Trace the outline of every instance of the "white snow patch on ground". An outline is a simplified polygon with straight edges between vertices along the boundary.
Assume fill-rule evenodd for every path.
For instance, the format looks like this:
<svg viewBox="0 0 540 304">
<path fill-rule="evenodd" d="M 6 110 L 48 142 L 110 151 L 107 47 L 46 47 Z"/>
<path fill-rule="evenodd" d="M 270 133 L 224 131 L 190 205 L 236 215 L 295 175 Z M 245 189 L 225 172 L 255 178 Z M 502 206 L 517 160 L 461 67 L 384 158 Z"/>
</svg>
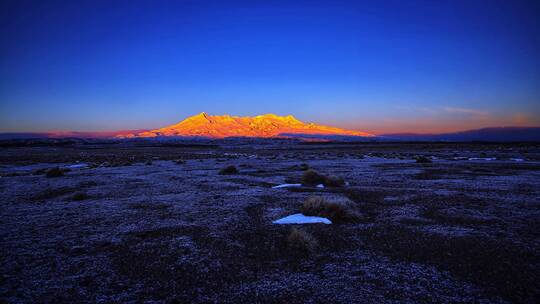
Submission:
<svg viewBox="0 0 540 304">
<path fill-rule="evenodd" d="M 272 189 L 286 188 L 293 187 L 300 187 L 303 185 L 299 184 L 280 184 L 282 185 L 273 186 Z"/>
<path fill-rule="evenodd" d="M 275 224 L 310 224 L 319 223 L 328 224 L 332 224 L 332 223 L 329 219 L 321 217 L 311 216 L 306 216 L 300 213 L 297 213 L 277 220 L 272 222 Z"/>
<path fill-rule="evenodd" d="M 470 161 L 477 161 L 481 160 L 486 161 L 492 161 L 497 159 L 495 157 L 487 158 L 482 158 L 472 157 L 474 158 L 469 158 Z"/>
<path fill-rule="evenodd" d="M 66 168 L 75 169 L 81 168 L 85 168 L 88 167 L 88 164 L 84 163 L 79 163 L 81 164 L 75 164 L 66 166 Z"/>
<path fill-rule="evenodd" d="M 319 184 L 315 187 L 320 188 L 324 188 L 324 185 L 323 184 Z"/>
</svg>

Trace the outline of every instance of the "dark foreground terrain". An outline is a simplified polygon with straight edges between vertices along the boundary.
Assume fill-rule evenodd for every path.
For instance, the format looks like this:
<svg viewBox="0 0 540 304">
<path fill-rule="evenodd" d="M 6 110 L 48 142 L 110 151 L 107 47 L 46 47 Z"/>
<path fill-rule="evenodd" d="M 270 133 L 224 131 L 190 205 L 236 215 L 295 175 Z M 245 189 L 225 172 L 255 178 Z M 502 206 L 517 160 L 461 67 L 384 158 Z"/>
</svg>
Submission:
<svg viewBox="0 0 540 304">
<path fill-rule="evenodd" d="M 109 303 L 113 302 L 154 303 L 461 303 L 537 303 L 540 297 L 540 144 L 428 144 L 424 143 L 302 144 L 280 141 L 271 144 L 243 145 L 190 145 L 70 144 L 51 146 L 6 146 L 0 149 L 0 303 Z M 346 201 L 354 217 L 336 221 L 330 225 L 275 225 L 272 221 L 300 211 L 303 202 L 312 195 L 331 200 Z M 284 183 L 299 183 L 308 166 L 321 174 L 342 177 L 347 184 L 322 187 L 311 186 L 275 189 L 271 187 Z M 235 165 L 239 172 L 230 171 L 218 172 L 228 165 Z"/>
</svg>

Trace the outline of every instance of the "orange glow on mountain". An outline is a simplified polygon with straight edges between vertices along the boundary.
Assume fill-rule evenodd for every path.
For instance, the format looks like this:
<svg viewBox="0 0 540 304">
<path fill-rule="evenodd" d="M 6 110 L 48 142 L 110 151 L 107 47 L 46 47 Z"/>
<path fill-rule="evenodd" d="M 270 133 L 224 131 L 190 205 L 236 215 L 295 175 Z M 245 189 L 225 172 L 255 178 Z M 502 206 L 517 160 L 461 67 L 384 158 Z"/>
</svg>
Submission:
<svg viewBox="0 0 540 304">
<path fill-rule="evenodd" d="M 128 134 L 118 136 L 123 138 L 140 137 L 177 136 L 195 136 L 215 138 L 238 137 L 261 137 L 265 138 L 276 137 L 287 137 L 283 134 L 335 135 L 356 136 L 374 136 L 364 132 L 348 130 L 327 126 L 318 125 L 313 123 L 305 123 L 297 119 L 293 115 L 284 116 L 280 116 L 273 114 L 268 114 L 251 117 L 243 117 L 226 115 L 218 116 L 212 116 L 204 112 L 197 115 L 192 116 L 176 124 L 162 128 L 145 132 Z"/>
</svg>

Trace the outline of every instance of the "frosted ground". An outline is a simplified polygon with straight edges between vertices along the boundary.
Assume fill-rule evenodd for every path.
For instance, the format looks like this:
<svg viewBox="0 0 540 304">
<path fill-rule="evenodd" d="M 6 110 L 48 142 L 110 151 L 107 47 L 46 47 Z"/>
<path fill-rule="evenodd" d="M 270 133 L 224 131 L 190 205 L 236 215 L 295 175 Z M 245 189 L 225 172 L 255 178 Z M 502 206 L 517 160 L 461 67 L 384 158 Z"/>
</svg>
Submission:
<svg viewBox="0 0 540 304">
<path fill-rule="evenodd" d="M 535 145 L 427 144 L 297 144 L 281 142 L 279 144 L 191 146 L 83 145 L 32 147 L 4 147 L 0 153 L 0 235 L 1 259 L 0 302 L 15 303 L 131 302 L 168 303 L 354 303 L 535 303 L 540 296 L 540 147 Z M 361 216 L 356 222 L 303 225 L 299 228 L 312 235 L 319 244 L 312 253 L 300 253 L 290 249 L 286 241 L 292 226 L 271 224 L 275 220 L 298 213 L 303 200 L 312 195 L 350 199 Z M 343 177 L 349 184 L 343 187 L 295 187 L 271 188 L 278 185 L 300 183 L 305 164 L 319 172 Z M 72 168 L 61 177 L 47 178 L 43 171 L 55 166 Z M 228 165 L 236 165 L 239 174 L 220 175 L 219 170 Z M 433 159 L 432 163 L 417 163 L 414 159 L 419 154 Z"/>
</svg>

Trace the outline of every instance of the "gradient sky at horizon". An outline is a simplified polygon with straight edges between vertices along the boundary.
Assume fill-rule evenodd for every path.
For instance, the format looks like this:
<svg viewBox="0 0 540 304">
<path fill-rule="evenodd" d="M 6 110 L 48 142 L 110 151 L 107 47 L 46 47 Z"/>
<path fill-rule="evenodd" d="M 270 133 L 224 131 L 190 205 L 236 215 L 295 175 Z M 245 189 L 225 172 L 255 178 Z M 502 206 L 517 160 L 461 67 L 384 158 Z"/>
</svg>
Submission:
<svg viewBox="0 0 540 304">
<path fill-rule="evenodd" d="M 3 0 L 0 6 L 0 132 L 28 132 L 62 130 L 93 131 L 159 128 L 203 111 L 213 114 L 254 115 L 266 113 L 291 114 L 302 120 L 366 131 L 378 134 L 389 132 L 442 132 L 492 126 L 540 126 L 540 1 L 463 0 L 449 1 L 117 1 L 21 1 Z"/>
</svg>

